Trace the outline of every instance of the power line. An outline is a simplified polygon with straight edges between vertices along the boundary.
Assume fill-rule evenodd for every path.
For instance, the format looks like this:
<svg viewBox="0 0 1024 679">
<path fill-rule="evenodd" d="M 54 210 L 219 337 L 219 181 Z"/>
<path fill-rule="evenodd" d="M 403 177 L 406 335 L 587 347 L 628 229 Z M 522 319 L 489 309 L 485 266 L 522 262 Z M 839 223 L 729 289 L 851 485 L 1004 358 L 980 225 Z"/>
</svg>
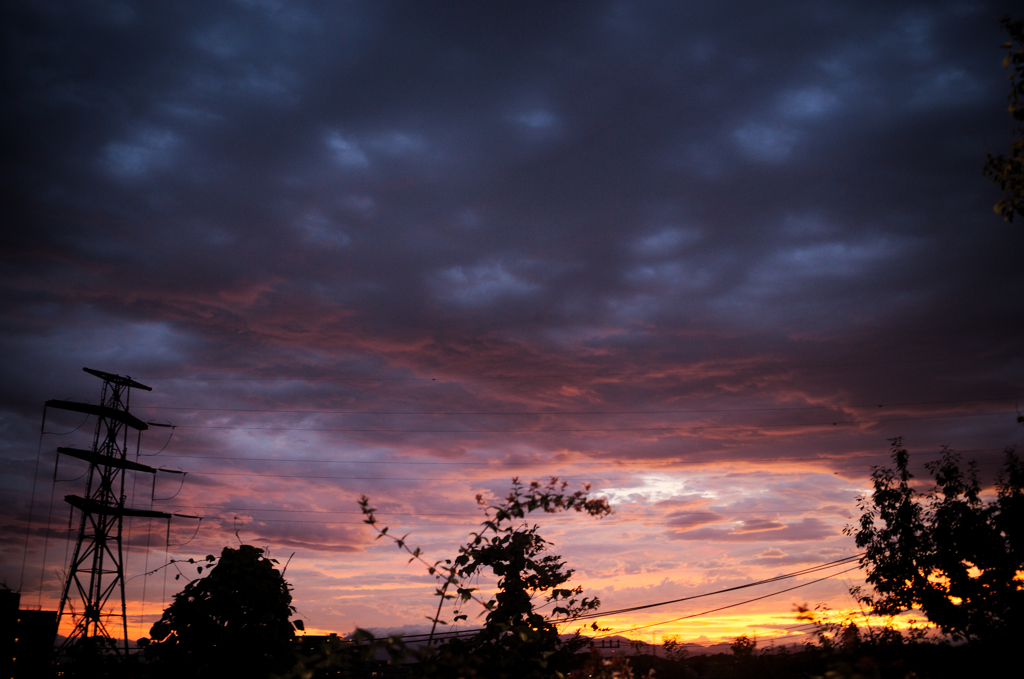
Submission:
<svg viewBox="0 0 1024 679">
<path fill-rule="evenodd" d="M 257 478 L 304 478 L 330 480 L 342 479 L 347 480 L 396 481 L 478 481 L 479 479 L 464 477 L 407 477 L 335 475 L 313 474 L 265 474 L 241 472 L 192 471 L 188 474 L 195 476 L 233 476 Z M 586 481 L 592 477 L 587 476 L 558 475 L 560 479 Z M 632 470 L 626 469 L 620 470 L 610 469 L 609 472 L 619 472 L 623 474 L 629 474 L 636 473 Z M 669 469 L 649 469 L 648 472 L 653 473 L 661 471 L 673 471 Z M 750 461 L 738 460 L 721 460 L 725 462 L 747 463 Z M 609 474 L 613 479 L 617 474 Z M 996 461 L 989 462 L 997 465 Z M 283 462 L 288 460 L 279 460 Z"/>
<path fill-rule="evenodd" d="M 628 631 L 648 628 L 697 617 L 724 610 L 744 605 L 814 584 L 855 570 L 859 570 L 859 566 L 849 569 L 788 588 L 733 604 L 716 608 L 701 612 L 672 619 L 640 626 L 630 627 Z M 600 638 L 605 636 L 609 636 L 616 633 L 614 632 L 606 634 L 597 635 L 593 638 Z"/>
<path fill-rule="evenodd" d="M 155 410 L 171 410 L 205 412 L 226 412 L 294 414 L 334 414 L 392 416 L 445 416 L 449 415 L 468 416 L 587 416 L 632 415 L 697 414 L 707 414 L 737 412 L 777 412 L 901 407 L 927 405 L 943 405 L 1013 401 L 1022 400 L 1024 396 L 976 399 L 919 401 L 886 403 L 821 405 L 817 406 L 726 408 L 646 410 L 566 411 L 388 411 L 297 409 L 243 408 L 141 405 L 138 409 Z"/>
<path fill-rule="evenodd" d="M 595 466 L 604 465 L 617 467 L 643 465 L 648 466 L 661 462 L 665 465 L 698 464 L 735 461 L 743 463 L 747 460 L 732 460 L 720 458 L 709 458 L 666 460 L 652 460 L 606 461 L 594 460 L 554 462 L 543 460 L 517 462 L 507 461 L 466 461 L 454 462 L 440 461 L 394 460 L 359 460 L 343 459 L 222 456 L 180 454 L 162 454 L 161 458 L 281 462 L 328 464 L 412 465 L 447 466 L 524 467 L 542 464 L 548 465 Z M 833 462 L 854 459 L 889 458 L 891 453 L 885 452 L 877 453 L 856 453 L 824 457 L 772 456 L 771 461 Z M 955 450 L 959 453 L 977 453 L 1004 452 L 1004 448 Z M 665 467 L 649 468 L 649 471 L 657 471 Z"/>
<path fill-rule="evenodd" d="M 363 514 L 361 510 L 311 510 L 267 508 L 225 507 L 206 505 L 165 505 L 164 509 L 207 509 L 237 512 L 263 512 L 333 514 Z M 819 511 L 819 507 L 807 507 L 809 508 L 783 509 L 742 510 L 722 510 L 691 511 L 687 514 L 706 514 L 710 515 L 725 514 L 752 514 Z M 468 512 L 374 512 L 379 516 L 456 516 L 465 517 Z M 574 518 L 572 514 L 561 517 Z M 540 518 L 544 515 L 538 515 L 534 518 Z"/>
<path fill-rule="evenodd" d="M 649 604 L 599 613 L 588 614 L 580 616 L 574 620 L 590 619 L 632 612 L 707 597 L 771 583 L 804 575 L 853 562 L 863 557 L 864 552 L 851 556 L 805 568 L 797 571 L 750 583 L 707 593 Z"/>
<path fill-rule="evenodd" d="M 417 429 L 373 428 L 284 427 L 280 426 L 245 426 L 176 424 L 180 428 L 245 431 L 296 431 L 362 433 L 389 433 L 452 434 L 487 433 L 505 434 L 509 433 L 530 434 L 559 433 L 607 433 L 653 431 L 692 431 L 785 428 L 798 428 L 852 426 L 893 422 L 922 421 L 976 417 L 990 417 L 1000 415 L 1014 415 L 1017 411 L 996 411 L 994 412 L 878 419 L 803 423 L 774 423 L 754 425 L 702 425 L 678 426 L 603 428 L 511 429 Z"/>
<path fill-rule="evenodd" d="M 313 524 L 322 526 L 339 525 L 363 525 L 366 521 L 341 521 L 290 519 L 258 518 L 253 517 L 248 520 L 254 523 L 280 523 Z M 420 528 L 459 527 L 465 528 L 467 524 L 463 522 L 449 521 L 437 521 L 439 522 L 412 524 L 402 524 L 402 529 Z M 688 524 L 680 524 L 668 522 L 650 521 L 643 521 L 644 525 L 653 526 L 664 526 L 686 528 Z M 813 510 L 802 510 L 793 512 L 786 512 L 786 514 L 802 514 Z M 609 522 L 620 527 L 621 523 Z M 843 517 L 849 520 L 853 517 Z M 775 512 L 780 515 L 783 512 Z"/>
<path fill-rule="evenodd" d="M 568 620 L 548 619 L 548 622 L 561 624 L 574 623 L 581 620 L 594 619 L 713 596 L 780 581 L 797 577 L 847 564 L 860 559 L 865 553 L 861 553 L 832 561 L 818 564 L 796 571 L 742 585 L 677 599 L 598 613 L 586 614 Z M 645 628 L 689 618 L 696 617 L 746 604 L 813 584 L 859 569 L 858 566 L 795 586 L 741 602 L 670 620 L 632 628 L 628 631 Z M 437 634 L 433 634 L 434 638 L 463 636 L 477 633 L 481 629 L 470 629 Z M 405 641 L 421 637 L 427 637 L 427 634 L 402 636 Z M 616 634 L 612 632 L 592 637 L 599 638 Z M 806 625 L 799 625 L 790 629 L 797 629 Z"/>
<path fill-rule="evenodd" d="M 473 479 L 462 477 L 360 477 L 345 475 L 328 476 L 319 474 L 297 474 L 293 475 L 283 474 L 258 474 L 239 472 L 200 472 L 192 471 L 189 475 L 212 476 L 232 476 L 266 478 L 307 478 L 331 480 L 336 479 L 393 481 L 473 481 Z M 565 480 L 584 480 L 584 477 L 574 476 L 560 476 L 559 478 Z"/>
<path fill-rule="evenodd" d="M 582 615 L 568 620 L 548 619 L 548 622 L 560 624 L 573 623 L 583 620 L 605 617 L 717 595 L 780 581 L 847 564 L 860 559 L 863 553 L 820 564 L 789 573 L 747 584 L 683 598 L 605 612 Z M 631 628 L 627 631 L 646 628 L 701 616 L 750 603 L 814 584 L 859 569 L 858 566 L 805 583 L 740 602 L 669 620 Z M 478 633 L 479 629 L 471 629 L 445 633 L 444 636 L 461 636 Z M 617 634 L 617 631 L 596 635 L 591 638 L 600 638 Z M 423 634 L 402 637 L 407 640 L 427 635 Z"/>
<path fill-rule="evenodd" d="M 295 381 L 318 382 L 330 381 L 339 382 L 419 382 L 489 380 L 523 380 L 628 377 L 663 377 L 674 376 L 685 371 L 709 370 L 756 371 L 899 365 L 930 363 L 947 363 L 966 362 L 977 358 L 960 355 L 956 357 L 827 363 L 796 363 L 772 364 L 746 367 L 721 364 L 695 363 L 657 371 L 621 371 L 617 372 L 601 371 L 566 373 L 528 373 L 508 375 L 453 375 L 410 377 L 355 376 L 319 377 L 308 376 L 244 377 L 174 376 L 146 376 L 137 378 L 152 381 Z"/>
<path fill-rule="evenodd" d="M 424 477 L 420 476 L 410 477 L 368 476 L 309 474 L 276 474 L 241 472 L 194 471 L 188 473 L 194 476 L 215 476 L 257 478 L 338 480 L 403 481 L 433 481 L 460 482 L 465 481 L 472 482 L 481 480 L 467 477 Z M 558 475 L 560 479 L 574 481 L 578 480 L 586 481 L 592 477 L 589 476 Z M 629 470 L 622 470 L 626 474 L 633 473 Z"/>
</svg>

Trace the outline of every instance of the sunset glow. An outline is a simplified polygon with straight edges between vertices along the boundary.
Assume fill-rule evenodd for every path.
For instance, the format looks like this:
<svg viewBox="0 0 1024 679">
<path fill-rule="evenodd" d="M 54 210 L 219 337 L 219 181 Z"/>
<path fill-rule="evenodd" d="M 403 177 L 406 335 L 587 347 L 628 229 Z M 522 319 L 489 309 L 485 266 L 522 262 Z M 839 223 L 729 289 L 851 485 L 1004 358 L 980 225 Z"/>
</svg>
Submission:
<svg viewBox="0 0 1024 679">
<path fill-rule="evenodd" d="M 601 606 L 600 633 L 656 643 L 670 635 L 707 645 L 755 634 L 759 644 L 804 643 L 815 632 L 795 607 L 823 605 L 833 619 L 861 619 L 851 588 L 865 585 L 853 538 L 842 531 L 859 520 L 874 466 L 889 464 L 889 439 L 902 435 L 917 479 L 945 445 L 975 460 L 988 499 L 1006 448 L 1022 441 L 1017 417 L 1024 398 L 1024 230 L 992 214 L 999 195 L 980 173 L 987 150 L 1010 139 L 998 20 L 1008 3 L 841 3 L 819 11 L 797 3 L 549 3 L 495 4 L 238 2 L 26 6 L 10 12 L 5 61 L 6 129 L 19 131 L 6 148 L 2 296 L 3 541 L 0 580 L 21 592 L 23 605 L 57 609 L 80 516 L 62 498 L 83 492 L 86 461 L 56 454 L 59 446 L 92 449 L 96 418 L 42 405 L 51 398 L 98 404 L 102 382 L 82 367 L 128 375 L 153 389 L 131 391 L 130 413 L 151 425 L 129 458 L 163 471 L 127 475 L 128 504 L 178 516 L 124 521 L 129 638 L 143 637 L 206 556 L 241 542 L 263 548 L 281 565 L 308 634 L 373 629 L 428 632 L 437 606 L 434 577 L 365 525 L 357 500 L 366 494 L 380 523 L 421 549 L 427 562 L 452 558 L 485 517 L 474 497 L 499 502 L 513 480 L 560 479 L 610 501 L 615 513 L 600 519 L 574 513 L 528 516 Z"/>
</svg>

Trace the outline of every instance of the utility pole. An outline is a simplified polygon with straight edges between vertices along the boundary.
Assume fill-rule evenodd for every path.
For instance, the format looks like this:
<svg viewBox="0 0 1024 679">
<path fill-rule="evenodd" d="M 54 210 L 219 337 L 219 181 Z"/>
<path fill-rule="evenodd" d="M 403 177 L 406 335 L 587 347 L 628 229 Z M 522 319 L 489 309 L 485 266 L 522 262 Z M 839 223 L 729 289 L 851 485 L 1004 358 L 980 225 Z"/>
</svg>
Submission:
<svg viewBox="0 0 1024 679">
<path fill-rule="evenodd" d="M 67 611 L 72 615 L 75 626 L 60 648 L 61 653 L 75 643 L 94 643 L 100 652 L 110 649 L 119 655 L 128 653 L 128 641 L 122 525 L 124 517 L 138 517 L 170 519 L 171 514 L 125 507 L 125 476 L 128 471 L 154 474 L 159 470 L 128 459 L 128 430 L 144 431 L 149 426 L 129 413 L 131 388 L 152 391 L 149 387 L 122 376 L 88 368 L 82 370 L 104 380 L 99 405 L 57 400 L 46 401 L 46 407 L 79 412 L 98 416 L 91 451 L 60 446 L 58 453 L 86 461 L 89 465 L 84 496 L 68 495 L 63 499 L 82 514 L 73 557 L 63 587 L 57 619 L 58 626 Z M 119 647 L 119 637 L 123 637 L 123 649 Z"/>
</svg>

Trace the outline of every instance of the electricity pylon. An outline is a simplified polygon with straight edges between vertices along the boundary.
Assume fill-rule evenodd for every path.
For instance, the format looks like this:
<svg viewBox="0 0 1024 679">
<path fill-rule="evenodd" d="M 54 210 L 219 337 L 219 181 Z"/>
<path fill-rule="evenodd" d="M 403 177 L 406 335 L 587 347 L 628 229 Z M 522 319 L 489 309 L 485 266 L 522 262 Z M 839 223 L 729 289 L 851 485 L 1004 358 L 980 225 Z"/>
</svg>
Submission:
<svg viewBox="0 0 1024 679">
<path fill-rule="evenodd" d="M 66 609 L 70 609 L 75 627 L 61 646 L 61 652 L 74 643 L 85 640 L 108 647 L 121 654 L 115 635 L 123 636 L 123 653 L 128 653 L 128 639 L 122 526 L 124 517 L 140 517 L 170 519 L 171 514 L 125 507 L 125 476 L 128 471 L 155 473 L 159 470 L 127 459 L 129 428 L 141 432 L 149 426 L 129 413 L 130 390 L 134 388 L 151 391 L 149 387 L 122 376 L 86 368 L 82 370 L 104 380 L 99 405 L 57 400 L 46 401 L 46 406 L 98 416 L 91 450 L 59 447 L 58 453 L 87 461 L 89 465 L 84 496 L 68 495 L 63 499 L 81 512 L 81 521 L 73 557 L 63 586 L 58 615 L 58 627 Z"/>
</svg>

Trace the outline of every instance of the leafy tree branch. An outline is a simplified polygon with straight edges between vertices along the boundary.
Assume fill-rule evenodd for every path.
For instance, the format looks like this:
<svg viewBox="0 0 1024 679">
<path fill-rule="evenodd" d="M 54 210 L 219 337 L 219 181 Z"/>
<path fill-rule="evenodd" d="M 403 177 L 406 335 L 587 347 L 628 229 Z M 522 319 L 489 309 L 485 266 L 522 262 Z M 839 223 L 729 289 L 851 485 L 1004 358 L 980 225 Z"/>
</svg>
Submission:
<svg viewBox="0 0 1024 679">
<path fill-rule="evenodd" d="M 848 526 L 846 530 L 866 552 L 861 562 L 867 567 L 867 581 L 875 591 L 859 597 L 877 615 L 890 616 L 918 607 L 930 621 L 954 639 L 994 641 L 1008 639 L 1024 612 L 1024 523 L 1024 466 L 1014 450 L 1007 449 L 1003 469 L 995 485 L 996 499 L 984 503 L 975 464 L 969 463 L 964 467 L 958 454 L 944 448 L 940 459 L 925 466 L 934 479 L 934 487 L 925 494 L 914 489 L 908 466 L 909 456 L 900 438 L 892 439 L 893 468 L 876 467 L 872 475 L 874 490 L 869 498 L 861 498 L 861 516 L 857 526 Z"/>
<path fill-rule="evenodd" d="M 438 609 L 432 619 L 431 644 L 438 625 L 449 624 L 441 618 L 444 603 L 453 602 L 453 622 L 467 620 L 466 604 L 476 600 L 486 616 L 483 629 L 468 640 L 448 640 L 439 651 L 438 662 L 449 671 L 464 672 L 467 657 L 482 664 L 492 676 L 551 676 L 549 664 L 574 653 L 578 645 L 566 645 L 559 639 L 558 626 L 597 609 L 600 604 L 599 599 L 584 597 L 582 587 L 570 587 L 566 584 L 574 573 L 559 556 L 546 553 L 551 543 L 541 537 L 537 526 L 524 521 L 531 512 L 555 513 L 573 511 L 600 518 L 613 512 L 606 499 L 591 497 L 589 484 L 574 492 L 568 492 L 568 483 L 553 477 L 545 483 L 537 481 L 526 484 L 514 477 L 509 494 L 501 502 L 489 503 L 479 494 L 476 499 L 485 516 L 478 530 L 473 532 L 454 558 L 431 562 L 425 559 L 420 548 L 408 544 L 408 535 L 396 537 L 379 525 L 369 499 L 364 496 L 359 503 L 365 521 L 377 534 L 376 539 L 390 539 L 414 561 L 420 561 L 437 580 Z M 485 597 L 473 583 L 473 579 L 489 571 L 499 578 L 497 592 Z M 540 614 L 534 601 L 542 597 L 551 608 L 549 620 Z"/>
<path fill-rule="evenodd" d="M 1011 83 L 1008 110 L 1017 122 L 1017 126 L 1013 133 L 1009 155 L 988 155 L 983 171 L 986 177 L 1003 191 L 1004 197 L 995 204 L 994 211 L 1008 221 L 1012 222 L 1015 213 L 1024 217 L 1024 19 L 1013 20 L 1008 15 L 1000 20 L 1004 28 L 1011 38 L 1001 46 L 1008 51 L 1002 63 L 1005 68 L 1012 69 L 1008 79 Z"/>
</svg>

